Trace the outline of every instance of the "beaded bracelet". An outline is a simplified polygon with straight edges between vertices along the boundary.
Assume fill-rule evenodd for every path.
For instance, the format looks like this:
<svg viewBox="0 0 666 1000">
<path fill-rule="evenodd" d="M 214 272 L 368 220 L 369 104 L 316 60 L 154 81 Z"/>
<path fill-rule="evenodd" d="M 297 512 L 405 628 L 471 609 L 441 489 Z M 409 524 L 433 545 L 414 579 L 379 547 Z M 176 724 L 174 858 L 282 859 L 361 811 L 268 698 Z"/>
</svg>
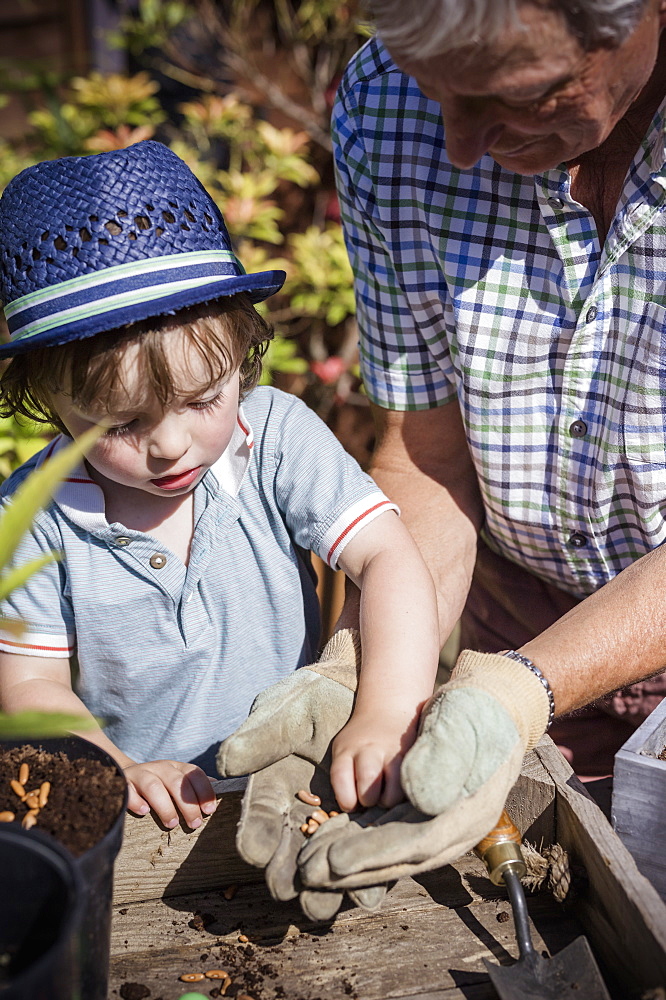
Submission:
<svg viewBox="0 0 666 1000">
<path fill-rule="evenodd" d="M 547 694 L 549 702 L 549 716 L 546 728 L 546 732 L 553 723 L 555 712 L 554 696 L 552 690 L 548 681 L 539 668 L 526 656 L 514 650 L 506 650 L 501 654 L 523 664 L 526 667 L 536 676 L 544 688 Z"/>
</svg>

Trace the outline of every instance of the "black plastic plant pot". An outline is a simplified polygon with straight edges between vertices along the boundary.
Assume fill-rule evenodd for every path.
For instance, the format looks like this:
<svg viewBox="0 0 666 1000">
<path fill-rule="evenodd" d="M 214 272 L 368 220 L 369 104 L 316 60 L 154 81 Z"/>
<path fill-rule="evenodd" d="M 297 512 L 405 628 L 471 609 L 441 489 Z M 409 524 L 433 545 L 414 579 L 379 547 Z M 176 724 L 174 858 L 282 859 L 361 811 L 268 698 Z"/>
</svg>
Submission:
<svg viewBox="0 0 666 1000">
<path fill-rule="evenodd" d="M 0 749 L 10 749 L 28 744 L 51 754 L 63 753 L 71 759 L 82 758 L 99 761 L 119 774 L 125 784 L 125 792 L 122 804 L 110 828 L 94 845 L 73 861 L 83 885 L 83 917 L 80 938 L 81 982 L 81 1000 L 107 1000 L 108 987 L 114 863 L 121 846 L 128 792 L 123 772 L 110 755 L 93 744 L 77 736 L 28 740 L 0 741 Z M 0 992 L 0 1000 L 5 1000 L 4 994 Z"/>
<path fill-rule="evenodd" d="M 71 854 L 50 837 L 35 831 L 27 832 L 16 824 L 2 824 L 0 830 L 0 998 L 7 1000 L 82 1000 L 80 965 L 80 935 L 85 903 L 85 894 L 82 877 Z"/>
</svg>

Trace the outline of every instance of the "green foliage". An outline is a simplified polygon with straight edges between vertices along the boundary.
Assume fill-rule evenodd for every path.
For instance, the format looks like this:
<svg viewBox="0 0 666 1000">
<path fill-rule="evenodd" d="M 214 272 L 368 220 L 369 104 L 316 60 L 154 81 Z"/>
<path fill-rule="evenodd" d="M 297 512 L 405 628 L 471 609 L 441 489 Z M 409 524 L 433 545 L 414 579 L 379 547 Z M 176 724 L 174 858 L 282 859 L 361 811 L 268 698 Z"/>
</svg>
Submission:
<svg viewBox="0 0 666 1000">
<path fill-rule="evenodd" d="M 352 273 L 340 227 L 331 225 L 324 229 L 311 225 L 304 233 L 292 233 L 289 238 L 293 266 L 287 288 L 293 311 L 309 317 L 322 317 L 329 326 L 336 326 L 354 313 L 355 305 L 352 283 Z"/>
<path fill-rule="evenodd" d="M 5 508 L 0 519 L 0 599 L 5 598 L 13 589 L 24 584 L 29 577 L 48 562 L 58 557 L 56 553 L 48 553 L 27 565 L 8 571 L 7 567 L 36 513 L 49 502 L 61 481 L 78 462 L 103 430 L 94 428 L 50 459 L 28 477 L 17 491 L 11 504 Z M 0 711 L 0 738 L 34 738 L 64 734 L 73 728 L 84 729 L 88 727 L 88 722 L 80 717 L 73 717 L 41 712 L 26 712 L 9 715 Z M 16 631 L 16 624 L 0 620 L 1 627 Z"/>
<path fill-rule="evenodd" d="M 113 74 L 106 76 L 93 72 L 90 76 L 73 78 L 64 94 L 64 100 L 47 99 L 45 106 L 30 112 L 29 121 L 34 130 L 32 140 L 35 147 L 53 155 L 74 155 L 86 153 L 91 149 L 87 141 L 105 130 L 114 130 L 124 126 L 128 128 L 149 126 L 151 131 L 165 116 L 155 95 L 160 86 L 144 72 L 129 77 Z"/>
<path fill-rule="evenodd" d="M 271 384 L 273 377 L 276 372 L 288 374 L 305 374 L 308 370 L 308 363 L 297 354 L 298 348 L 296 342 L 277 336 L 271 342 L 263 360 L 263 369 L 260 384 L 264 385 Z"/>
<path fill-rule="evenodd" d="M 336 354 L 354 309 L 351 274 L 339 224 L 328 216 L 335 213 L 330 150 L 329 125 L 332 92 L 345 64 L 364 37 L 356 18 L 356 0 L 174 0 L 140 0 L 137 10 L 124 16 L 112 42 L 132 53 L 141 71 L 131 74 L 92 74 L 66 79 L 36 63 L 0 64 L 0 96 L 16 94 L 28 107 L 28 131 L 20 141 L 0 141 L 0 190 L 17 172 L 42 159 L 117 149 L 156 136 L 185 160 L 219 206 L 247 272 L 282 268 L 289 275 L 284 290 L 259 308 L 279 331 L 266 359 L 264 382 L 279 375 L 309 372 L 310 383 L 319 377 L 313 364 Z M 44 433 L 12 421 L 0 421 L 0 479 L 42 446 Z M 157 75 L 188 84 L 193 96 L 178 107 L 178 118 L 166 118 Z M 207 54 L 198 59 L 197 45 Z"/>
<path fill-rule="evenodd" d="M 0 419 L 0 478 L 5 479 L 17 465 L 21 464 L 46 445 L 49 437 L 43 435 L 46 428 L 42 425 L 24 418 L 17 419 L 8 417 Z"/>
<path fill-rule="evenodd" d="M 0 713 L 0 738 L 7 740 L 25 740 L 64 736 L 70 734 L 74 730 L 81 732 L 94 727 L 96 723 L 81 716 L 77 716 L 60 713 L 47 713 L 35 711 L 25 711 L 12 714 Z"/>
<path fill-rule="evenodd" d="M 112 34 L 109 39 L 112 45 L 118 48 L 128 48 L 134 55 L 139 56 L 148 48 L 160 48 L 168 42 L 172 32 L 191 16 L 191 9 L 179 0 L 141 0 L 135 14 L 125 16 L 121 22 L 120 30 Z"/>
</svg>

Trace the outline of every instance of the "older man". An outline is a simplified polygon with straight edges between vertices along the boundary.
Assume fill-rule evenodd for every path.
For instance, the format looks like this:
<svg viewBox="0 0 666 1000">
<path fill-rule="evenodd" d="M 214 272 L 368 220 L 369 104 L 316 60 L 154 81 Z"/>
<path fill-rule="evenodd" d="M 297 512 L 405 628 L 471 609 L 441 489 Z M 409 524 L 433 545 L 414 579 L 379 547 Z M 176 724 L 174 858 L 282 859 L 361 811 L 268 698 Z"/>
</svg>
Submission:
<svg viewBox="0 0 666 1000">
<path fill-rule="evenodd" d="M 631 604 L 622 578 L 608 591 L 604 586 L 666 539 L 666 442 L 663 393 L 666 270 L 659 260 L 664 251 L 664 121 L 659 109 L 666 92 L 666 60 L 659 44 L 666 4 L 643 2 L 466 3 L 431 0 L 415 6 L 398 0 L 377 0 L 375 7 L 384 44 L 374 40 L 356 57 L 341 88 L 336 116 L 338 183 L 356 278 L 364 379 L 384 429 L 373 472 L 399 504 L 438 582 L 443 637 L 463 608 L 463 645 L 489 651 L 520 647 L 549 676 L 559 714 L 660 669 L 666 662 L 661 642 L 637 641 L 637 615 L 645 615 L 651 633 L 660 617 L 659 558 L 634 566 Z M 644 710 L 656 703 L 633 690 L 592 711 L 552 730 L 568 746 L 578 772 L 591 776 L 612 770 L 612 757 Z M 599 593 L 546 637 L 539 634 L 592 593 Z M 664 691 L 662 680 L 647 684 L 642 694 Z M 479 528 L 482 538 L 470 590 Z"/>
<path fill-rule="evenodd" d="M 609 772 L 615 750 L 665 690 L 662 677 L 628 688 L 666 667 L 666 401 L 666 227 L 663 211 L 666 201 L 666 51 L 660 41 L 666 18 L 666 0 L 373 0 L 378 33 L 354 58 L 339 90 L 334 127 L 338 184 L 349 251 L 355 273 L 363 375 L 381 430 L 372 474 L 397 504 L 426 557 L 438 589 L 442 641 L 462 614 L 464 645 L 486 655 L 463 654 L 448 684 L 426 710 L 421 734 L 402 765 L 403 785 L 411 803 L 385 816 L 370 830 L 340 818 L 326 827 L 300 855 L 302 876 L 311 886 L 356 886 L 444 863 L 494 822 L 525 750 L 537 740 L 556 708 L 560 716 L 614 691 L 604 704 L 550 730 L 584 776 Z"/>
</svg>

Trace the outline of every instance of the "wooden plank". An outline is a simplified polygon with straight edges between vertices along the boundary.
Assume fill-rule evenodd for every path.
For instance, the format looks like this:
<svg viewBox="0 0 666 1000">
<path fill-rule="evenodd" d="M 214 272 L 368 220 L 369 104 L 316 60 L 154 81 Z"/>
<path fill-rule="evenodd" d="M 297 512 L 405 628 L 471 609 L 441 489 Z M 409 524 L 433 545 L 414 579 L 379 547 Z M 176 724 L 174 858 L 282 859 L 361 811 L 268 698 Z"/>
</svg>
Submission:
<svg viewBox="0 0 666 1000">
<path fill-rule="evenodd" d="M 552 777 L 535 751 L 531 751 L 524 759 L 520 777 L 509 794 L 506 807 L 513 821 L 525 839 L 538 849 L 542 846 L 555 843 L 555 812 L 556 788 Z M 549 737 L 544 736 L 538 746 L 556 749 Z"/>
<path fill-rule="evenodd" d="M 259 881 L 263 877 L 261 871 L 242 862 L 235 849 L 235 830 L 240 815 L 243 781 L 234 783 L 214 783 L 218 788 L 240 786 L 240 790 L 218 793 L 216 810 L 198 830 L 192 831 L 183 824 L 169 831 L 151 816 L 137 817 L 128 814 L 125 820 L 123 842 L 114 867 L 114 903 L 118 904 L 226 886 L 232 883 Z"/>
<path fill-rule="evenodd" d="M 563 757 L 553 747 L 541 746 L 535 750 L 557 786 L 556 816 L 558 841 L 569 853 L 572 859 L 585 865 L 588 884 L 571 903 L 597 955 L 607 966 L 629 996 L 636 995 L 638 991 L 656 987 L 666 982 L 666 908 L 653 887 L 639 871 L 633 859 L 613 830 L 600 809 L 587 793 Z"/>
<path fill-rule="evenodd" d="M 505 917 L 511 911 L 503 889 L 491 885 L 479 860 L 470 854 L 456 864 L 414 879 L 400 879 L 378 911 L 369 912 L 347 906 L 330 925 L 314 925 L 303 916 L 296 902 L 275 904 L 262 885 L 241 886 L 234 900 L 228 901 L 215 892 L 137 903 L 114 909 L 110 996 L 127 981 L 144 984 L 155 998 L 174 1000 L 186 989 L 178 978 L 181 973 L 221 967 L 228 969 L 235 983 L 257 1000 L 340 1000 L 347 996 L 361 1000 L 404 1000 L 414 997 L 436 1000 L 488 1000 L 495 997 L 482 960 L 506 963 L 517 956 L 512 920 Z M 545 893 L 529 898 L 536 947 L 557 952 L 581 932 L 576 921 L 562 919 L 562 909 Z M 246 945 L 238 940 L 239 932 L 251 939 Z M 206 994 L 215 983 L 206 983 Z"/>
<path fill-rule="evenodd" d="M 612 805 L 612 820 L 614 829 L 635 860 L 639 869 L 653 884 L 662 897 L 666 900 L 666 859 L 664 849 L 666 841 L 666 761 L 657 759 L 666 743 L 666 699 L 651 714 L 624 745 L 615 758 Z"/>
<path fill-rule="evenodd" d="M 245 779 L 213 783 L 218 794 L 216 812 L 195 832 L 182 825 L 169 832 L 151 816 L 139 817 L 128 815 L 125 820 L 123 844 L 115 864 L 114 903 L 119 904 L 228 886 L 229 884 L 262 881 L 261 871 L 245 864 L 236 853 L 235 834 Z M 512 793 L 509 804 L 515 823 L 533 844 L 552 843 L 554 836 L 554 812 L 555 788 L 552 779 L 538 757 L 533 752 L 525 760 L 522 776 Z"/>
<path fill-rule="evenodd" d="M 198 831 L 165 831 L 150 818 L 128 818 L 125 841 L 116 866 L 116 912 L 113 947 L 117 988 L 123 983 L 121 969 L 133 968 L 148 976 L 158 954 L 169 975 L 151 995 L 167 1000 L 173 996 L 175 961 L 191 960 L 202 947 L 238 948 L 238 933 L 247 933 L 259 948 L 279 947 L 304 933 L 305 922 L 296 903 L 274 905 L 263 886 L 261 872 L 242 863 L 235 853 L 234 839 L 242 791 L 220 795 L 217 810 Z M 503 890 L 491 886 L 478 860 L 468 856 L 455 866 L 397 883 L 388 902 L 375 914 L 351 909 L 343 911 L 329 928 L 310 930 L 316 936 L 330 931 L 335 946 L 328 959 L 328 984 L 311 997 L 342 997 L 339 975 L 341 928 L 351 924 L 359 933 L 344 939 L 344 951 L 354 952 L 354 968 L 366 968 L 364 980 L 357 971 L 352 990 L 363 981 L 362 1000 L 377 1000 L 421 994 L 484 989 L 484 979 L 468 979 L 469 970 L 481 977 L 483 954 L 506 960 L 512 952 L 501 940 L 505 931 L 513 935 L 511 920 L 497 932 L 496 907 L 508 909 Z M 510 808 L 520 828 L 537 847 L 558 840 L 587 869 L 588 885 L 574 905 L 593 947 L 607 963 L 613 980 L 622 983 L 622 1000 L 666 980 L 666 908 L 641 874 L 602 814 L 549 739 L 545 739 L 525 761 L 523 773 L 511 795 Z M 556 907 L 540 933 L 552 954 L 571 939 L 571 917 L 543 893 L 529 905 Z M 310 998 L 300 984 L 315 974 L 304 958 L 297 961 L 292 948 L 290 964 L 279 972 L 282 994 L 263 990 L 261 997 Z M 387 954 L 393 963 L 394 951 L 410 975 L 399 986 L 383 978 Z M 232 883 L 242 887 L 233 902 L 210 890 Z M 400 921 L 415 929 L 404 956 Z M 408 964 L 424 949 L 428 973 Z M 450 941 L 449 963 L 444 969 L 441 962 L 442 941 Z M 455 915 L 455 925 L 450 928 L 442 914 Z M 274 961 L 288 962 L 289 956 L 278 951 Z M 172 933 L 175 940 L 169 949 L 164 943 Z"/>
</svg>

